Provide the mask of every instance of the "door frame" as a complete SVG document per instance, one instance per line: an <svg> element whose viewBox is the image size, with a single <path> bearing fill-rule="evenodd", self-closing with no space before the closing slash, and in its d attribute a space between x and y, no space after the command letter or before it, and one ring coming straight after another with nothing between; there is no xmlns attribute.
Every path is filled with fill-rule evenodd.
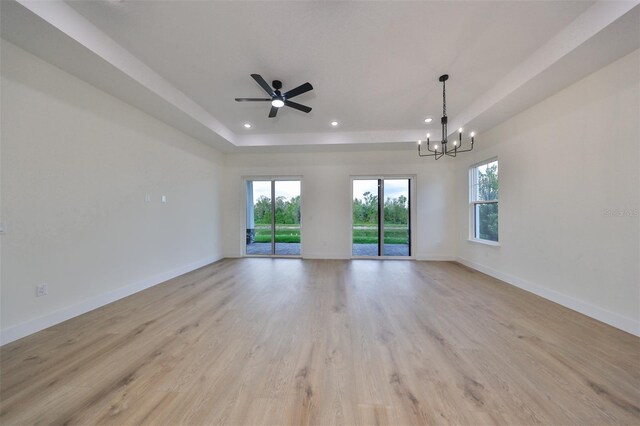
<svg viewBox="0 0 640 426"><path fill-rule="evenodd" d="M415 250L414 245L416 233L416 227L413 220L416 216L416 192L416 175L410 174L377 174L373 175L349 175L350 195L350 203L349 237L351 259L386 259L409 260L415 259ZM384 255L384 205L382 209L378 208L379 235L378 256L353 256L353 180L380 180L381 182L378 191L379 207L380 205L380 195L384 195L384 179L390 180L397 179L409 179L409 192L408 197L409 209L408 213L409 229L409 256L388 256Z"/></svg>
<svg viewBox="0 0 640 426"><path fill-rule="evenodd" d="M275 257L290 258L302 258L304 238L303 237L303 205L304 201L303 192L303 176L299 175L250 175L241 177L242 183L242 198L241 209L243 220L241 220L240 240L241 244L241 257L260 257L271 258ZM300 255L291 255L275 254L275 248L275 181L300 181ZM271 209L272 217L271 226L272 233L271 250L272 254L248 254L246 251L246 226L247 204L247 181L271 181Z"/></svg>

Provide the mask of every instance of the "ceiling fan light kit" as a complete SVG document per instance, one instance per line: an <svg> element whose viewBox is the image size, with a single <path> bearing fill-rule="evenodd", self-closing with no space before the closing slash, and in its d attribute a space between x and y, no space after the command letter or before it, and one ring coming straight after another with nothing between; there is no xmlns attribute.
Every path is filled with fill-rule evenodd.
<svg viewBox="0 0 640 426"><path fill-rule="evenodd" d="M443 114L441 118L442 134L442 138L440 142L435 142L432 150L431 146L430 135L431 134L427 133L427 139L426 150L428 153L422 153L422 141L418 141L418 153L420 157L432 157L437 160L445 155L452 157L456 157L458 153L467 152L473 150L475 133L473 131L470 135L470 144L468 148L463 149L463 128L460 128L458 132L458 140L452 139L452 147L447 146L449 142L447 129L448 123L448 118L446 112L446 82L450 76L446 74L439 77L439 81L443 83Z"/></svg>
<svg viewBox="0 0 640 426"><path fill-rule="evenodd" d="M294 97L298 96L311 90L313 90L313 86L308 82L301 85L283 94L281 92L282 82L278 80L273 80L271 87L260 74L251 74L251 76L267 93L271 98L234 98L238 102L260 102L271 101L271 107L268 117L272 118L276 117L279 108L286 106L296 109L303 112L309 113L313 108L288 100Z"/></svg>

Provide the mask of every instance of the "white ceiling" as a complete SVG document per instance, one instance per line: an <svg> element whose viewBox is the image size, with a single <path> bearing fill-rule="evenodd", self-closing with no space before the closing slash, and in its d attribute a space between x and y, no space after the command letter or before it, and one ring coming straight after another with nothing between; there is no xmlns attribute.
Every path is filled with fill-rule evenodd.
<svg viewBox="0 0 640 426"><path fill-rule="evenodd" d="M536 48L589 7L590 2L500 2L401 3L391 2L157 2L119 2L69 2L72 7L233 130L240 131L245 120L254 123L253 131L265 133L299 133L327 131L331 120L339 120L343 131L394 130L420 127L426 115L440 117L441 97L438 76L447 72L451 75L449 87L450 115L460 111L465 100L482 94ZM240 96L263 97L264 91L249 77L250 73L260 73L269 82L274 79L283 80L285 91L309 80L316 90L297 99L314 109L309 115L292 110L282 110L275 119L268 119L269 104L238 104L233 99Z"/></svg>
<svg viewBox="0 0 640 426"><path fill-rule="evenodd" d="M480 132L581 77L581 72L594 70L639 46L638 7L622 19L637 2L546 1L528 2L305 2L121 1L19 2L24 6L2 4L3 36L43 57L55 47L58 58L46 58L206 142L225 148L236 146L403 142L420 138L428 130L436 134L441 110L441 87L436 78L448 72L447 110L455 126L472 123ZM315 89L294 99L313 108L309 115L285 107L274 120L267 118L269 103L235 103L234 97L263 97L264 93L250 77L251 72L262 74L266 80L281 79L285 91L309 80ZM617 47L608 51L600 46L607 31ZM422 121L428 116L435 118L430 127ZM329 126L332 119L341 123L336 129ZM247 121L253 125L248 131L242 126ZM585 49L585 55L570 54ZM592 57L601 51L602 59ZM599 49L586 49L591 44Z"/></svg>

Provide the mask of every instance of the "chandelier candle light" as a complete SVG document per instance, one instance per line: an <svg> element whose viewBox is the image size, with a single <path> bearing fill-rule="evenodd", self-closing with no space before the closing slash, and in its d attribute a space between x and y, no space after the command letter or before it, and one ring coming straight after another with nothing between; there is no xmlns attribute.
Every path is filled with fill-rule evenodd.
<svg viewBox="0 0 640 426"><path fill-rule="evenodd" d="M420 157L434 157L436 160L445 155L453 157L456 157L458 153L467 152L473 150L475 133L470 133L470 147L466 149L462 148L462 142L463 129L460 127L458 134L458 140L453 139L452 142L453 147L448 147L448 135L447 128L448 120L446 112L446 93L445 82L448 80L449 76L445 74L439 77L439 81L443 83L443 115L441 118L442 134L442 138L441 142L435 142L431 150L430 139L430 134L427 133L427 151L430 153L422 153L422 141L418 141L418 153Z"/></svg>

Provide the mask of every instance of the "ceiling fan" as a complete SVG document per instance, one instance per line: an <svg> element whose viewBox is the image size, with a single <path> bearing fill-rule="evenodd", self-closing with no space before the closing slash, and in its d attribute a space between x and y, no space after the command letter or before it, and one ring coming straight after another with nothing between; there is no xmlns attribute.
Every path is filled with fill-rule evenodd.
<svg viewBox="0 0 640 426"><path fill-rule="evenodd" d="M250 102L271 101L271 109L269 113L269 118L275 117L279 108L286 106L308 113L313 109L311 108L289 100L289 99L307 92L313 89L313 86L308 82L301 85L283 94L279 91L282 87L282 82L278 80L274 80L271 87L259 74L251 74L251 77L266 91L270 98L234 98L238 102Z"/></svg>

